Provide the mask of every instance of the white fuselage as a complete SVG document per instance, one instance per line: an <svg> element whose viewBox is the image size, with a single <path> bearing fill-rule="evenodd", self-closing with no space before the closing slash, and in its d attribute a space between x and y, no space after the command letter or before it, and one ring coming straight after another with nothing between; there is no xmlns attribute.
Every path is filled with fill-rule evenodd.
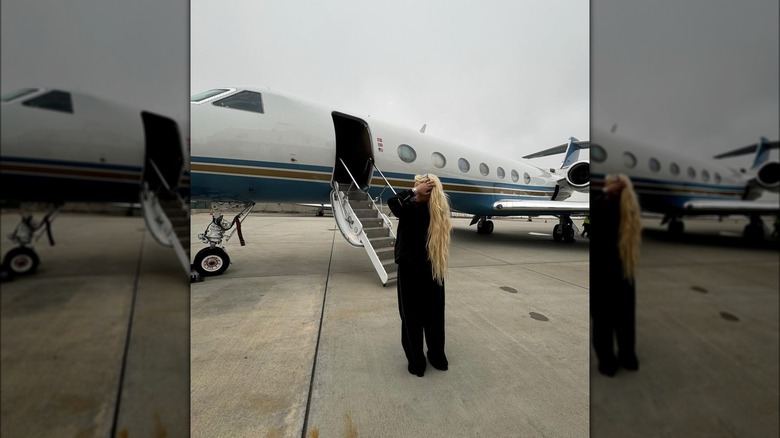
<svg viewBox="0 0 780 438"><path fill-rule="evenodd" d="M348 185L353 178L343 171L342 159L360 187L370 186L375 197L386 185L380 174L371 167L372 161L394 188L410 188L415 174L433 173L440 177L455 209L479 215L502 215L492 207L497 200L551 200L559 176L520 161L496 156L487 151L442 140L414 130L405 129L367 117L343 113L326 106L262 88L246 89L262 94L263 113L231 108L213 104L240 89L226 88L224 93L192 104L191 112L192 198L198 199L276 202L328 203L333 181ZM393 195L388 189L382 196ZM464 168L462 159L469 163Z"/></svg>

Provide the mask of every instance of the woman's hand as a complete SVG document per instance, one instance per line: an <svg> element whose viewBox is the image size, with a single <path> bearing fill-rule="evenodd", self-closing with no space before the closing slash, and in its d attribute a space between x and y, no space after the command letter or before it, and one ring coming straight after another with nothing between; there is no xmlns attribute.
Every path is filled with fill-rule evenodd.
<svg viewBox="0 0 780 438"><path fill-rule="evenodd" d="M425 196L429 195L435 186L435 184L432 180L428 179L423 179L419 184L415 186L416 192Z"/></svg>

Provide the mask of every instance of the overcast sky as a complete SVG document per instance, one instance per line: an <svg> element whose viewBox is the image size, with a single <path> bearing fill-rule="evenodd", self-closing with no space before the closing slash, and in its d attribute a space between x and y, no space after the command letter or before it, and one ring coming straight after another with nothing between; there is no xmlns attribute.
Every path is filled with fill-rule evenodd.
<svg viewBox="0 0 780 438"><path fill-rule="evenodd" d="M189 115L189 51L189 0L143 0L121 1L87 0L3 0L1 4L2 36L0 40L2 64L1 86L3 94L24 87L48 86L73 91L81 91L174 118L183 126L187 126Z"/></svg>
<svg viewBox="0 0 780 438"><path fill-rule="evenodd" d="M359 114L364 114L416 130L427 123L427 134L515 158L565 142L570 135L585 140L588 136L588 67L589 57L588 2L580 0L525 1L495 0L478 2L457 0L412 1L408 0L378 1L344 0L324 1L230 1L201 0L192 2L191 85L193 93L216 87L235 85L266 86Z"/></svg>
<svg viewBox="0 0 780 438"><path fill-rule="evenodd" d="M762 135L774 140L778 139L779 95L778 0L656 0L650 1L592 0L592 126L607 131L616 123L618 135L632 137L660 147L708 157L756 142ZM750 164L752 156L730 161L741 165ZM599 140L595 131L593 141Z"/></svg>
<svg viewBox="0 0 780 438"><path fill-rule="evenodd" d="M593 124L607 129L617 122L620 135L630 135L661 147L709 156L756 141L760 135L778 139L778 58L778 2L774 0L678 0L506 1L333 1L201 0L106 2L99 0L2 1L2 92L28 86L49 85L82 90L171 116L186 124L189 93L227 84L268 86L346 110L417 129L427 122L428 134L501 153L513 158L564 142L568 136L588 139L590 66L592 70Z"/></svg>

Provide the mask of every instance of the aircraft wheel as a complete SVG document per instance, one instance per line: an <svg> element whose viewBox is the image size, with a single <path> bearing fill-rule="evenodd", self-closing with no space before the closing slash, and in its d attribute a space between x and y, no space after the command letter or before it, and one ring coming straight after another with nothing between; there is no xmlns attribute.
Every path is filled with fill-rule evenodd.
<svg viewBox="0 0 780 438"><path fill-rule="evenodd" d="M553 229L553 237L554 241L559 242L563 239L563 236L560 224L556 224Z"/></svg>
<svg viewBox="0 0 780 438"><path fill-rule="evenodd" d="M318 212L317 210L316 216L320 217L324 216L324 212L323 210L319 210Z"/></svg>
<svg viewBox="0 0 780 438"><path fill-rule="evenodd" d="M490 234L493 232L494 228L494 224L492 221L488 220L486 220L484 226L483 225L484 233L485 234Z"/></svg>
<svg viewBox="0 0 780 438"><path fill-rule="evenodd" d="M35 252L31 248L23 247L18 247L9 251L6 255L4 261L4 266L6 270L17 276L33 274L36 271L39 264L39 258Z"/></svg>
<svg viewBox="0 0 780 438"><path fill-rule="evenodd" d="M478 222L477 223L477 230L478 234L485 234L485 232L484 221L480 221Z"/></svg>
<svg viewBox="0 0 780 438"><path fill-rule="evenodd" d="M675 234L682 234L684 230L684 223L679 221L672 221L674 222L670 222L668 228L670 233Z"/></svg>
<svg viewBox="0 0 780 438"><path fill-rule="evenodd" d="M744 227L743 235L745 239L750 241L757 242L764 240L764 227L760 224L749 224Z"/></svg>
<svg viewBox="0 0 780 438"><path fill-rule="evenodd" d="M571 226L564 226L563 229L562 233L562 237L564 242L574 242L575 238L574 237L574 228Z"/></svg>
<svg viewBox="0 0 780 438"><path fill-rule="evenodd" d="M228 255L223 249L214 247L216 248L204 248L196 254L193 265L196 271L204 277L222 275L228 268L230 263L230 259Z"/></svg>

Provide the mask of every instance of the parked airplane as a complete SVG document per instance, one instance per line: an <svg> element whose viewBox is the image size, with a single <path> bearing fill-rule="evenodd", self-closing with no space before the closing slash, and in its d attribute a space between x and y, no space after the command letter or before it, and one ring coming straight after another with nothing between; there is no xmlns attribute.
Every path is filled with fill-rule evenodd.
<svg viewBox="0 0 780 438"><path fill-rule="evenodd" d="M2 200L6 202L36 202L54 204L54 208L37 223L26 213L10 238L17 245L4 256L3 269L16 275L32 274L38 267L39 258L33 248L35 242L45 230L52 244L50 224L64 202L141 203L147 226L156 240L167 247L173 245L185 268L189 272L189 242L181 242L182 235L189 239L189 206L182 196L187 196L189 180L178 124L171 119L150 112L137 110L82 93L46 88L24 88L2 96L2 129L0 163L0 184L3 188Z"/></svg>
<svg viewBox="0 0 780 438"><path fill-rule="evenodd" d="M396 188L411 188L414 174L434 173L439 176L455 210L472 214L479 233L490 234L494 227L490 216L530 215L556 215L560 219L553 232L554 240L572 241L575 231L570 215L588 211L588 202L561 202L575 191L587 191L589 186L588 161L578 161L579 150L587 147L587 142L570 141L559 151L566 154L561 169L541 169L523 162L493 155L486 151L462 146L431 137L423 132L399 128L372 118L358 116L265 88L226 88L210 89L191 98L191 163L193 200L231 201L247 202L248 207L230 222L216 216L200 239L210 246L200 251L194 259L194 268L204 276L221 274L229 267L230 259L222 246L225 233L235 224L239 226L254 202L330 204L341 233L353 245L365 248L384 284L393 277L392 245L395 238L390 220L375 206L390 197Z"/></svg>
<svg viewBox="0 0 780 438"><path fill-rule="evenodd" d="M764 239L764 226L760 216L779 213L780 207L777 203L754 201L765 191L777 192L780 185L780 163L769 160L769 150L778 148L779 142L763 138L757 143L713 157L717 159L745 154L756 153L751 169L747 171L730 168L715 160L687 156L677 151L661 150L633 139L620 137L614 132L606 133L592 128L591 160L592 164L591 181L596 189L602 188L605 175L615 173L624 173L631 178L637 192L642 210L664 214L663 224L668 223L669 232L682 233L684 228L682 217L696 215L747 215L751 221L744 229L744 236L749 239Z"/></svg>

